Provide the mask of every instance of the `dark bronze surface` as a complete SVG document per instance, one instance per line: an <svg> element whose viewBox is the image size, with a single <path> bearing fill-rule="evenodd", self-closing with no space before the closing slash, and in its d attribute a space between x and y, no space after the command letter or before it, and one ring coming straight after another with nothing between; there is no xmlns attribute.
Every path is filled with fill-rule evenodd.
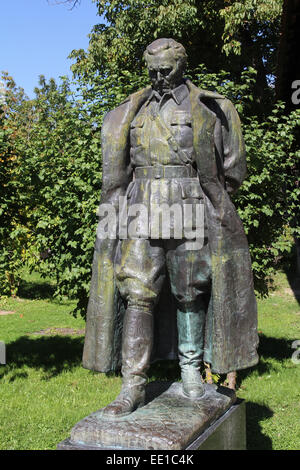
<svg viewBox="0 0 300 470"><path fill-rule="evenodd" d="M241 222L229 195L239 188L246 174L245 150L239 117L232 103L221 95L199 89L183 77L186 58L183 46L170 39L159 39L148 46L145 55L152 85L131 95L118 107L107 114L103 122L102 133L103 180L101 204L110 204L120 218L119 197L125 197L128 207L141 203L148 208L156 203L179 204L184 212L187 204L204 207L204 242L198 250L191 250L187 239L163 239L163 232L157 227L157 237L147 234L148 221L140 223L139 238L117 239L103 239L98 236L96 240L83 360L84 367L101 372L122 368L123 384L120 396L102 412L106 419L117 419L143 405L148 369L151 359L179 359L182 372L184 396L178 398L178 409L192 397L201 397L204 388L199 370L203 360L210 364L213 372L226 373L255 365L258 361L257 313L248 243ZM164 402L159 400L159 404L163 416ZM133 442L140 438L134 434ZM87 423L95 422L95 416Z"/></svg>

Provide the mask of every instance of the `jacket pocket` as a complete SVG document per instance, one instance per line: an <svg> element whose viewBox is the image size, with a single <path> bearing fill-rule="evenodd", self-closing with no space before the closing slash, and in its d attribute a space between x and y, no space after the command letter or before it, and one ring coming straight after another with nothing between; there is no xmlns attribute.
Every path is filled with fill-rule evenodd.
<svg viewBox="0 0 300 470"><path fill-rule="evenodd" d="M172 117L171 122L171 126L176 126L178 125L185 126L183 125L191 127L192 120L191 118L191 114L184 111L175 111Z"/></svg>
<svg viewBox="0 0 300 470"><path fill-rule="evenodd" d="M142 128L144 124L145 120L145 115L140 115L142 116L136 116L131 123L131 129L138 128Z"/></svg>

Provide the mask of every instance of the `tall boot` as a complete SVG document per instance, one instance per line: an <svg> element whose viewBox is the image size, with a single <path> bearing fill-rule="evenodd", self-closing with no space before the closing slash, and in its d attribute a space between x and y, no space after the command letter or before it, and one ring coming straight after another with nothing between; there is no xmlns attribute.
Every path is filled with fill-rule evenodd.
<svg viewBox="0 0 300 470"><path fill-rule="evenodd" d="M126 311L123 326L122 349L122 388L120 394L113 402L103 409L103 416L111 418L124 416L129 414L139 407L144 405L145 397L145 386L147 381L147 377L146 373L149 367L153 340L153 318L152 313L129 307Z"/></svg>
<svg viewBox="0 0 300 470"><path fill-rule="evenodd" d="M200 372L200 368L203 354L204 334L205 311L204 304L197 302L197 307L181 310L177 310L178 344L179 358L179 362L181 369L181 374L183 385L183 393L190 398L200 398L204 393L204 386L202 377ZM189 311L191 310L198 310L196 311Z"/></svg>

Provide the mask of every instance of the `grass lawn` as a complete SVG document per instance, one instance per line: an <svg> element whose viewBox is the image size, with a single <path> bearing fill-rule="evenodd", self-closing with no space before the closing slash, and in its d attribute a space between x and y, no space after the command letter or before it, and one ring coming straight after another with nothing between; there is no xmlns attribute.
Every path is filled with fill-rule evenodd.
<svg viewBox="0 0 300 470"><path fill-rule="evenodd" d="M115 398L121 387L120 376L93 373L80 367L84 336L84 321L68 314L73 304L67 300L58 302L52 298L53 288L49 282L41 280L37 275L27 276L23 280L18 298L1 299L0 304L0 340L6 343L7 365L0 365L0 449L55 449L58 442L68 437L72 426L83 417L104 406ZM294 364L291 358L294 351L291 347L293 340L300 340L300 307L284 273L279 273L276 279L276 288L268 299L259 301L260 364L250 370L238 372L238 396L247 400L247 435L248 449L300 449L300 364ZM178 367L167 364L152 366L150 373L151 381L160 376L168 368L174 378L178 378Z"/></svg>

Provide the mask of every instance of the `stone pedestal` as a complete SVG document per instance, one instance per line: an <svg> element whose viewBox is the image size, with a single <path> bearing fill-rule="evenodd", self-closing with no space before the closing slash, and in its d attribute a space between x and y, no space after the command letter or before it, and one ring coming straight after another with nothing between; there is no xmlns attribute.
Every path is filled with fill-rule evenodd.
<svg viewBox="0 0 300 470"><path fill-rule="evenodd" d="M101 409L84 418L73 427L70 438L63 441L58 445L58 449L67 450L79 449L112 450L156 450L233 449L245 449L245 412L243 403L238 403L234 392L228 388L211 385L205 385L206 390L204 396L196 400L187 398L182 394L182 383L155 382L148 385L146 390L147 396L146 405L127 416L112 420L103 419Z"/></svg>

